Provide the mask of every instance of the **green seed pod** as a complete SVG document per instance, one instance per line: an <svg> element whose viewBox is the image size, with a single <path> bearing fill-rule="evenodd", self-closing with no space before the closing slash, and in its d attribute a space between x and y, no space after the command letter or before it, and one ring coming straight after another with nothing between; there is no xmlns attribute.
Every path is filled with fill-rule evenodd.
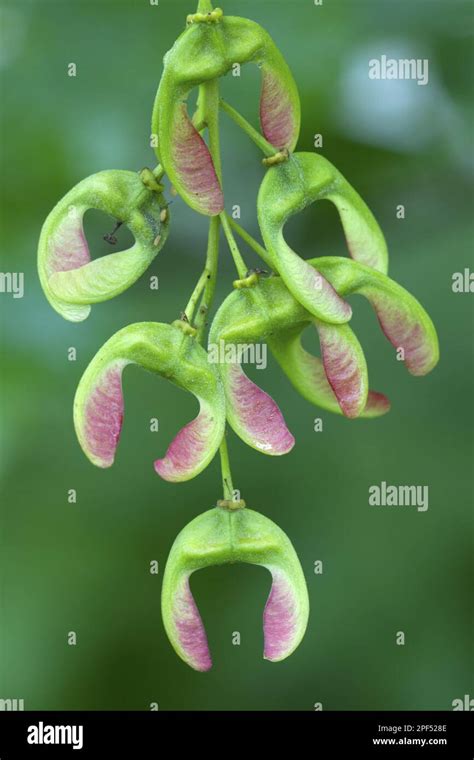
<svg viewBox="0 0 474 760"><path fill-rule="evenodd" d="M259 513L246 508L233 511L217 507L198 516L183 529L174 542L165 569L162 592L162 614L165 628L170 641L178 655L195 670L208 671L212 665L205 629L191 591L189 580L192 573L206 567L238 562L265 566L272 574L272 585L263 616L264 640L264 658L273 661L281 661L290 655L300 643L306 630L309 613L309 599L304 575L294 548L285 533L273 522Z"/></svg>
<svg viewBox="0 0 474 760"><path fill-rule="evenodd" d="M215 354L226 393L228 421L238 435L249 445L265 453L282 454L290 450L294 441L275 402L246 376L238 361L218 361L227 354L220 346L234 345L244 347L248 344L264 340L299 393L310 402L329 411L341 413L350 418L379 416L389 411L390 403L383 394L368 390L367 366L361 346L349 325L333 325L314 318L290 293L281 278L274 277L259 282L254 288L235 291L227 297L217 313L210 330L209 355ZM439 358L438 340L432 321L416 299L387 276L355 261L337 256L308 260L308 266L315 266L341 297L357 294L367 297L375 311L384 333L395 348L403 350L405 365L412 375L425 375L433 369ZM310 355L301 345L302 332L311 324L317 328L321 349L321 358Z"/></svg>
<svg viewBox="0 0 474 760"><path fill-rule="evenodd" d="M247 377L239 360L239 351L243 355L249 344L265 340L279 359L280 335L286 336L290 330L297 330L299 334L310 325L316 326L324 360L314 359L322 365L315 403L350 417L366 416L368 400L372 400L374 394L369 394L367 366L362 349L355 335L348 325L333 325L316 319L293 298L280 277L273 277L262 281L253 288L235 291L228 296L218 311L211 327L208 349L210 360L218 364L225 390L228 423L244 442L265 454L280 455L288 453L294 447L294 439L287 427L280 409L273 399ZM227 350L231 344L238 349L233 353Z"/></svg>
<svg viewBox="0 0 474 760"><path fill-rule="evenodd" d="M102 171L84 179L62 198L46 219L41 232L38 251L38 266L41 283L47 299L56 311L68 320L77 322L86 319L90 312L92 304L110 299L126 290L142 275L166 242L169 228L169 213L163 221L162 211L166 208L165 198L159 193L146 187L137 173L118 170ZM83 228L83 216L88 209L96 209L109 214L116 220L125 224L135 236L135 244L127 250L107 255L92 261Z"/></svg>
<svg viewBox="0 0 474 760"><path fill-rule="evenodd" d="M337 207L345 233L350 254L356 260L386 274L388 265L388 255L384 237L372 213L357 193L331 163L321 156L314 153L296 153L286 162L268 170L261 185L258 198L258 217L263 238L271 259L271 266L281 275L290 291L313 315L328 322L339 323L347 321L351 315L350 307L338 295L319 271L317 264L313 266L299 257L284 240L283 227L290 218L318 200L325 199L332 201Z"/></svg>
<svg viewBox="0 0 474 760"><path fill-rule="evenodd" d="M216 24L194 23L182 33L164 59L164 71L155 102L152 120L152 132L158 135L157 155L171 181L184 200L196 211L211 216L221 213L224 206L222 191L209 150L188 115L186 103L191 90L197 86L217 79L227 74L235 64L256 63L262 71L262 86L260 102L260 119L263 136L278 149L294 150L298 137L300 126L300 102L295 82L283 57L266 31L255 22L237 17L223 17Z"/></svg>
<svg viewBox="0 0 474 760"><path fill-rule="evenodd" d="M177 386L194 394L200 403L200 414L179 432L169 447L165 457L155 462L155 471L166 480L176 482L188 480L196 476L211 462L221 443L225 427L225 400L222 384L216 371L208 362L206 352L194 339L175 326L156 323L137 323L120 330L105 343L88 366L79 383L74 402L74 420L76 432L82 449L92 463L103 468L110 467L113 463L121 431L124 409L122 386L122 372L127 365L136 364L169 380Z"/></svg>

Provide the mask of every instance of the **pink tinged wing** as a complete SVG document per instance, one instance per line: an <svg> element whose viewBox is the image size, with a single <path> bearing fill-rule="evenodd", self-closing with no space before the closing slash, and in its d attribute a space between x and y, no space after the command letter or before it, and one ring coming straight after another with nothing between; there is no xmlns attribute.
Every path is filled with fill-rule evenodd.
<svg viewBox="0 0 474 760"><path fill-rule="evenodd" d="M373 391L369 391L366 405L363 416L368 418L381 416L387 413L391 407L390 400L382 393Z"/></svg>
<svg viewBox="0 0 474 760"><path fill-rule="evenodd" d="M325 277L313 267L291 250L286 244L280 250L280 255L278 259L278 266L280 273L288 288L295 298L313 314L320 319L331 322L343 323L351 319L352 311L350 305L342 299Z"/></svg>
<svg viewBox="0 0 474 760"><path fill-rule="evenodd" d="M349 233L346 233L346 242L349 253L352 259L377 270L385 274L388 268L388 256L383 254L385 254L386 248L380 245L378 246L372 245L363 240L362 243Z"/></svg>
<svg viewBox="0 0 474 760"><path fill-rule="evenodd" d="M328 381L323 363L320 358L309 355L300 345L297 370L304 372L304 378L299 377L291 378L297 388L310 402L334 412L343 411L337 397ZM389 399L382 393L369 390L366 405L361 415L364 419L381 416L389 411L391 405Z"/></svg>
<svg viewBox="0 0 474 760"><path fill-rule="evenodd" d="M388 252L386 242L382 232L373 214L353 188L341 177L340 178L342 184L340 192L329 193L328 197L337 207L344 230L349 253L354 260L377 270L384 274L388 272Z"/></svg>
<svg viewBox="0 0 474 760"><path fill-rule="evenodd" d="M149 264L152 257L145 247L136 244L129 249L116 253L112 253L90 262L86 265L66 272L57 272L52 275L49 281L50 287L54 295L68 302L89 304L103 301L120 293L135 283Z"/></svg>
<svg viewBox="0 0 474 760"><path fill-rule="evenodd" d="M205 629L189 585L189 574L182 579L173 599L172 619L175 629L175 635L180 648L180 654L187 663L197 671L205 672L211 669L212 663Z"/></svg>
<svg viewBox="0 0 474 760"><path fill-rule="evenodd" d="M297 135L298 123L292 102L284 82L272 70L264 69L263 74L260 104L260 120L263 135L276 149L292 149Z"/></svg>
<svg viewBox="0 0 474 760"><path fill-rule="evenodd" d="M224 209L224 200L222 191L209 150L205 142L190 120L185 105L185 103L178 107L172 141L172 154L178 179L186 191L194 200L194 208L204 214L212 216L219 214Z"/></svg>
<svg viewBox="0 0 474 760"><path fill-rule="evenodd" d="M228 419L235 432L249 445L269 455L282 455L287 453L293 448L295 440L287 427L282 414L279 408L273 399L247 377L239 364L225 365L223 369L228 407Z"/></svg>
<svg viewBox="0 0 474 760"><path fill-rule="evenodd" d="M375 311L384 334L397 350L403 349L398 358L404 361L411 374L420 376L429 373L436 365L439 359L439 346L436 331L431 319L419 302L403 288L383 274L372 270L368 267L354 261L334 258L332 261L329 257L325 259L315 259L311 262L322 270L339 291L345 295L360 294L368 299Z"/></svg>
<svg viewBox="0 0 474 760"><path fill-rule="evenodd" d="M317 321L316 325L320 339L322 359L326 375L329 383L345 416L352 418L358 417L364 410L367 401L368 391L367 366L361 347L351 329L345 325L331 325Z"/></svg>
<svg viewBox="0 0 474 760"><path fill-rule="evenodd" d="M387 338L397 350L402 349L405 364L409 372L417 377L427 374L435 365L438 359L437 342L429 335L425 321L417 318L417 313L408 308L401 302L391 302L388 298L370 294L370 300L375 310L382 329Z"/></svg>
<svg viewBox="0 0 474 760"><path fill-rule="evenodd" d="M48 263L48 272L50 276L56 272L63 272L73 270L90 262L90 254L88 245L84 234L82 217L82 213L77 209L72 208L59 224L51 239L49 249L50 253Z"/></svg>
<svg viewBox="0 0 474 760"><path fill-rule="evenodd" d="M264 643L264 658L271 661L278 661L283 659L292 652L299 637L299 609L298 600L292 585L288 580L284 572L272 569L273 582L263 615Z"/></svg>
<svg viewBox="0 0 474 760"><path fill-rule="evenodd" d="M105 468L110 467L113 463L121 431L124 412L124 405L122 389L122 372L128 361L118 360L105 368L98 376L86 398L82 399L75 411L77 430L80 442L88 458L96 465Z"/></svg>
<svg viewBox="0 0 474 760"><path fill-rule="evenodd" d="M194 477L206 467L215 452L215 447L214 443L219 434L219 420L209 405L202 401L199 415L191 422L181 429L170 445L163 459L156 460L154 465L157 473L164 479L171 482L182 482Z"/></svg>
<svg viewBox="0 0 474 760"><path fill-rule="evenodd" d="M337 398L327 378L323 363L320 358L312 355L305 350L301 343L301 328L290 332L280 334L278 338L270 340L270 346L275 357L297 391L312 404L323 408L333 413L343 413ZM390 403L386 396L377 392L369 391L365 408L360 416L366 418L381 416L389 411Z"/></svg>

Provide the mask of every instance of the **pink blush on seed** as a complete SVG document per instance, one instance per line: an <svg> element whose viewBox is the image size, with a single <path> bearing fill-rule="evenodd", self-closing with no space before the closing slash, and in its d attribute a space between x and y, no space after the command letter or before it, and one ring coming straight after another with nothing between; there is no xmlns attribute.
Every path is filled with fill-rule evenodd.
<svg viewBox="0 0 474 760"><path fill-rule="evenodd" d="M295 122L291 103L285 89L278 78L269 72L264 72L263 77L260 104L260 118L263 135L276 149L290 148L294 140L295 130Z"/></svg>
<svg viewBox="0 0 474 760"><path fill-rule="evenodd" d="M418 376L426 374L431 368L433 359L431 346L421 324L410 317L403 309L392 308L386 308L382 302L374 301L374 306L381 328L387 338L396 349L402 348L404 352L404 359L406 367L411 374Z"/></svg>
<svg viewBox="0 0 474 760"><path fill-rule="evenodd" d="M175 596L173 608L173 619L178 639L183 652L193 668L201 672L206 672L212 667L212 663L206 634L204 626L189 586L189 579L187 576Z"/></svg>
<svg viewBox="0 0 474 760"><path fill-rule="evenodd" d="M76 213L65 216L53 236L50 245L50 258L48 263L50 275L56 272L62 272L76 269L90 262L90 254L88 245L83 231L82 220Z"/></svg>
<svg viewBox="0 0 474 760"><path fill-rule="evenodd" d="M317 327L320 339L322 359L327 378L344 414L350 418L357 417L362 411L365 401L362 397L364 390L364 385L362 373L362 369L359 365L358 358L349 341L344 340L342 331L336 327L318 323Z"/></svg>
<svg viewBox="0 0 474 760"><path fill-rule="evenodd" d="M263 617L264 639L264 658L273 661L282 659L291 650L297 629L297 612L295 596L292 588L282 573L274 572L272 587L265 608Z"/></svg>
<svg viewBox="0 0 474 760"><path fill-rule="evenodd" d="M196 418L180 430L170 445L164 458L156 461L154 466L156 471L163 479L173 482L180 481L192 477L193 473L206 458L214 431L214 417L209 410L202 410Z"/></svg>
<svg viewBox="0 0 474 760"><path fill-rule="evenodd" d="M178 116L175 120L175 131L172 148L177 173L189 193L194 196L199 205L202 212L209 215L217 215L223 210L224 202L222 191L215 170L211 155L205 142L190 120L184 103L178 112Z"/></svg>
<svg viewBox="0 0 474 760"><path fill-rule="evenodd" d="M254 446L268 454L278 455L287 453L293 448L295 441L287 427L280 409L273 399L247 377L239 365L232 365L228 371L228 377L227 390L235 417L248 438L252 440Z"/></svg>
<svg viewBox="0 0 474 760"><path fill-rule="evenodd" d="M86 445L91 456L98 461L99 466L108 467L112 465L120 436L124 412L124 405L121 380L123 365L106 369L98 381L85 406L84 418L84 434Z"/></svg>

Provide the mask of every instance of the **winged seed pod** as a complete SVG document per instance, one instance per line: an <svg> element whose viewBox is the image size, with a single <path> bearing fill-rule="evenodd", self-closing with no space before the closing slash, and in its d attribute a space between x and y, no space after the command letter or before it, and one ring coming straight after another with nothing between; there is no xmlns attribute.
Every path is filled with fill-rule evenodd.
<svg viewBox="0 0 474 760"><path fill-rule="evenodd" d="M169 228L169 213L163 214L166 202L162 194L145 186L139 174L129 171L110 170L97 173L83 180L65 195L47 217L41 232L38 251L38 265L40 280L46 296L52 307L66 319L76 322L86 319L91 311L91 304L98 303L112 298L129 288L145 271L166 242ZM135 244L127 250L109 254L92 261L83 228L83 216L88 209L96 209L109 214L115 219L125 224L135 236Z"/></svg>
<svg viewBox="0 0 474 760"><path fill-rule="evenodd" d="M266 340L293 325L304 327L314 321L320 331L321 340L327 342L328 348L325 355L327 366L346 360L349 350L353 364L353 375L352 390L357 386L358 396L357 409L359 413L363 410L367 397L367 370L363 353L354 335L348 326L332 326L318 321L297 302L289 292L280 278L274 277L260 282L257 287L235 291L227 297L218 311L210 329L209 350L211 358L214 351L226 393L228 422L236 433L245 443L267 455L280 455L288 453L294 446L294 438L287 427L280 409L273 399L247 377L240 363L238 352L230 356L230 361L226 360L226 347L232 344L243 349L250 343ZM347 389L347 383L340 388L343 407ZM326 380L326 391L323 396L335 397ZM337 333L340 337L340 342L330 341L330 336ZM336 378L335 386L339 393L340 384ZM224 355L224 361L218 361Z"/></svg>
<svg viewBox="0 0 474 760"><path fill-rule="evenodd" d="M190 93L196 86L216 80L226 75L235 64L255 63L262 71L262 84L260 100L260 121L263 136L278 149L294 150L298 138L300 126L300 103L297 88L287 64L268 33L256 23L243 18L223 16L216 19L217 23L193 23L182 33L164 59L164 70L155 101L152 119L152 132L158 135L157 155L171 181L183 199L196 211L209 216L220 214L224 206L223 194L210 151L188 114L186 103Z"/></svg>
<svg viewBox="0 0 474 760"><path fill-rule="evenodd" d="M292 544L284 532L273 522L255 511L245 508L232 510L216 507L196 517L178 535L169 554L164 574L162 593L162 616L168 637L177 654L196 671L207 671L213 666L204 626L190 588L190 577L195 571L211 566L240 562L260 565L268 569L272 576L272 586L263 614L264 658L274 662L283 660L293 652L302 640L307 626L309 611L308 593L302 568Z"/></svg>
<svg viewBox="0 0 474 760"><path fill-rule="evenodd" d="M93 359L80 380L74 403L74 420L77 436L84 452L92 463L103 468L110 467L113 463L121 431L124 409L122 386L122 372L127 365L136 364L169 380L177 386L194 394L200 403L200 414L179 432L169 447L165 456L154 463L158 474L167 481L177 482L189 480L204 470L216 454L222 439L225 427L225 403L222 385L215 368L208 363L206 353L193 337L185 334L178 326L150 322L133 324L119 331L106 342Z"/></svg>
<svg viewBox="0 0 474 760"><path fill-rule="evenodd" d="M210 329L210 350L231 344L243 347L264 339L296 389L311 403L333 412L341 413L348 417L377 417L390 409L389 400L382 394L368 390L367 366L362 349L349 325L331 325L315 318L291 295L281 278L274 277L259 281L255 287L234 291L222 304ZM437 336L430 318L414 297L388 277L362 264L345 258L328 257L310 260L307 265L316 267L342 297L354 294L364 295L373 306L385 335L397 349L403 349L407 369L414 375L427 374L437 363L439 356ZM284 454L292 448L294 441L275 402L246 376L238 361L223 361L218 364L225 390L227 403L227 418L234 431L249 445L267 454ZM322 358L311 356L301 345L302 331L312 324L318 331ZM216 352L218 356L225 355L225 350Z"/></svg>
<svg viewBox="0 0 474 760"><path fill-rule="evenodd" d="M340 257L322 257L310 260L311 265L316 265L337 291L344 297L355 294L364 296L370 303L376 314L383 332L395 349L402 349L406 368L414 376L425 376L437 365L439 358L439 346L436 330L430 317L418 301L405 289L387 276L361 263Z"/></svg>
<svg viewBox="0 0 474 760"><path fill-rule="evenodd" d="M260 188L257 202L259 225L270 259L271 266L281 275L290 291L313 315L326 321L338 323L347 321L351 315L350 307L337 295L316 266L311 266L298 255L285 241L283 232L285 224L290 218L318 200L325 199L332 201L338 210L344 230L350 255L356 260L386 274L388 269L388 253L383 235L372 213L357 193L332 164L320 155L313 153L295 153L284 163L274 166L267 171Z"/></svg>

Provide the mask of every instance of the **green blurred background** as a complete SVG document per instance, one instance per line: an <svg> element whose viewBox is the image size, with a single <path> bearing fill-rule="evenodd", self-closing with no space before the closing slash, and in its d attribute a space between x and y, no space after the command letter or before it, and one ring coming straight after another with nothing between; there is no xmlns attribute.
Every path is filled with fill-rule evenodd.
<svg viewBox="0 0 474 760"><path fill-rule="evenodd" d="M172 0L48 1L2 0L1 271L25 272L25 298L2 294L1 439L1 627L0 698L24 698L26 709L148 709L153 701L163 710L310 710L319 701L325 710L451 709L452 701L472 691L472 295L452 293L452 274L472 265L472 101L470 96L473 3L413 0L295 2L222 0L225 12L250 17L266 26L286 56L300 88L304 118L299 149L312 150L315 133L324 135L323 153L354 184L376 214L390 243L391 275L419 298L438 327L442 356L438 369L424 379L410 377L382 335L366 302L356 299L353 323L366 351L373 387L390 395L392 413L376 421L348 421L315 409L299 398L274 364L252 375L280 404L298 443L292 453L279 461L260 455L229 434L235 482L249 505L271 517L289 534L301 559L309 587L311 614L307 635L295 654L279 665L262 660L262 612L271 580L262 568L235 565L194 575L193 588L207 628L215 668L205 676L192 671L177 658L166 638L160 616L161 576L169 549L180 528L220 497L218 461L196 480L175 486L158 479L151 465L195 411L195 400L162 380L133 369L125 374L126 418L115 466L106 472L92 467L80 451L72 426L72 400L78 380L93 354L110 335L130 322L153 319L168 321L178 316L203 265L207 223L177 199L172 206L172 232L167 246L136 286L113 301L96 306L85 324L65 323L46 303L36 275L36 245L43 220L59 198L84 176L108 168L138 169L155 163L149 144L151 108L165 55L194 3ZM255 146L222 116L226 201L242 207L242 224L256 235L255 201L262 170ZM317 204L288 225L288 240L304 255L344 255L344 239L336 213L329 204ZM423 87L412 81L372 82L367 77L368 59L382 56L429 58L430 85ZM368 487L384 480L391 485L429 485L430 509L368 507ZM225 97L256 122L258 71L249 66L222 84ZM111 229L109 220L94 214L87 224L94 256L111 251L100 236ZM228 292L235 272L223 243L218 300ZM159 293L149 290L149 275L159 274ZM396 205L405 204L406 220L396 219ZM77 504L68 504L67 489L77 489ZM77 78L66 76L69 62L77 63ZM159 417L159 433L148 430L151 417ZM159 576L148 573L151 560L160 562ZM405 632L406 646L396 646L396 632ZM77 646L66 644L69 630L77 633ZM313 432L315 417L323 418L323 432ZM323 575L312 572L316 560L323 560ZM77 349L77 362L66 359L71 345ZM231 644L234 631L241 633L241 646ZM242 248L249 265L257 263L252 253Z"/></svg>

